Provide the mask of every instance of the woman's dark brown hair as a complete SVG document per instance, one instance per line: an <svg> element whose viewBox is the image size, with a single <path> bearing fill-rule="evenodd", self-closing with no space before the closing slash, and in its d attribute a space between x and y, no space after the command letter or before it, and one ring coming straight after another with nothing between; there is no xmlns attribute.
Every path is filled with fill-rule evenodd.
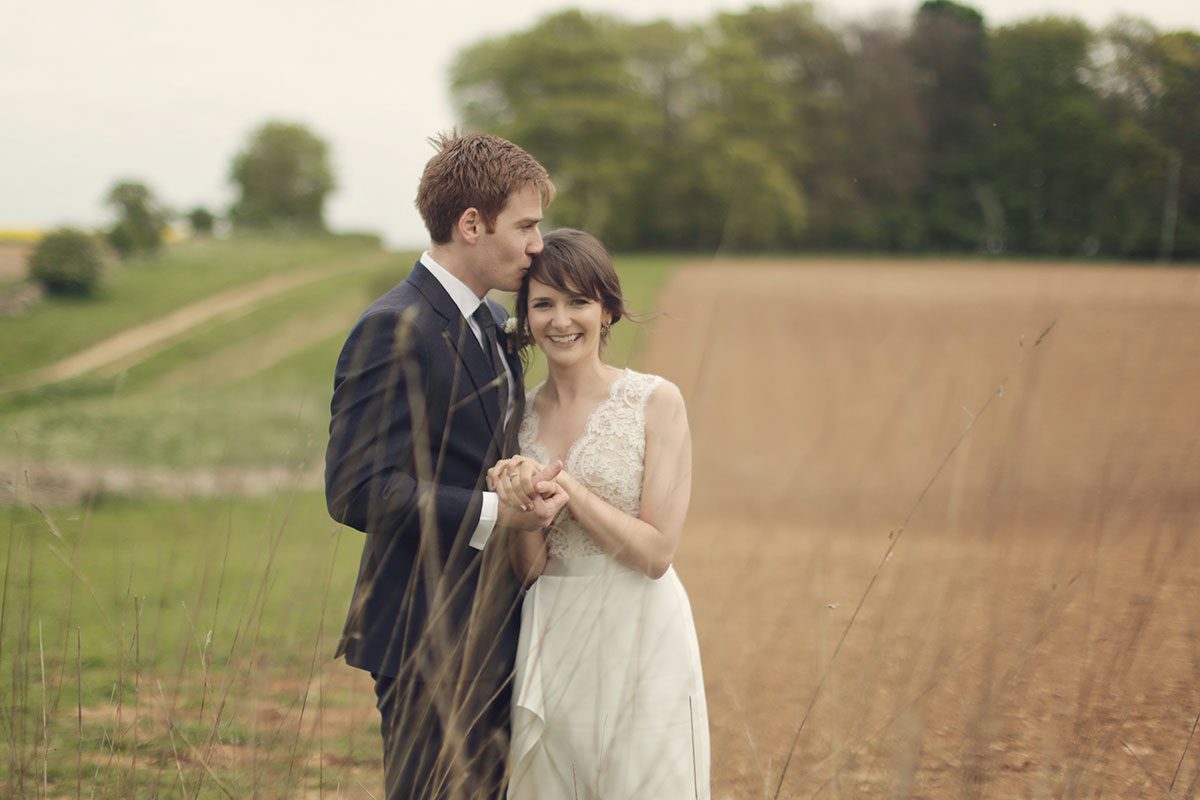
<svg viewBox="0 0 1200 800"><path fill-rule="evenodd" d="M630 316L625 308L618 277L607 249L592 235L578 229L562 228L547 233L543 239L543 249L532 261L531 269L525 275L516 297L517 330L513 337L517 347L523 350L531 346L534 340L528 326L528 305L530 281L535 280L564 293L581 295L598 301L610 319L609 325L602 328L601 344L606 343L610 327L623 317Z"/></svg>

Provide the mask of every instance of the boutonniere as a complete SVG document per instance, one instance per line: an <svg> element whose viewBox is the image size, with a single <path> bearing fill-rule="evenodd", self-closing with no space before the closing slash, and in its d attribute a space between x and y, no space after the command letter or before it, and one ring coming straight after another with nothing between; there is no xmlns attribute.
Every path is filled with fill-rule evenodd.
<svg viewBox="0 0 1200 800"><path fill-rule="evenodd" d="M505 350L510 354L515 352L517 325L517 320L515 316L509 316L503 323L500 328L504 336L504 342Z"/></svg>

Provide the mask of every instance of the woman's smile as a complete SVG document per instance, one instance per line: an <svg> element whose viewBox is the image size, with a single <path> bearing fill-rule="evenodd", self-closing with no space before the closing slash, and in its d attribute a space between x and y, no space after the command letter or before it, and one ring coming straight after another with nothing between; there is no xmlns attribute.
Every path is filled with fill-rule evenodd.
<svg viewBox="0 0 1200 800"><path fill-rule="evenodd" d="M535 278L529 281L527 289L526 311L528 328L538 345L547 356L551 365L575 369L586 363L600 366L599 352L606 313L600 301L579 291L577 287L569 284L562 289L542 283Z"/></svg>

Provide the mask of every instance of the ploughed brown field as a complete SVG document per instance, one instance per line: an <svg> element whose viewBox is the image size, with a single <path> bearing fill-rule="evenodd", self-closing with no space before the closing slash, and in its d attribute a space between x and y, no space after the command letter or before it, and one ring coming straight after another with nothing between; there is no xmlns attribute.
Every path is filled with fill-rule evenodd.
<svg viewBox="0 0 1200 800"><path fill-rule="evenodd" d="M648 337L637 367L673 379L687 399L695 447L692 507L676 566L693 604L703 657L711 727L713 798L1195 798L1200 787L1200 403L1200 270L878 260L697 264L675 272L642 335ZM349 730L372 731L370 680L338 662L331 681L364 699L346 715ZM350 760L360 785L375 792L380 781L373 733Z"/></svg>
<svg viewBox="0 0 1200 800"><path fill-rule="evenodd" d="M779 797L1183 798L1196 796L1200 769L1200 620L1200 270L892 261L784 263L755 262L696 265L672 276L638 368L675 380L687 398L695 445L693 504L677 565L696 612L711 717L714 798L758 798Z"/></svg>

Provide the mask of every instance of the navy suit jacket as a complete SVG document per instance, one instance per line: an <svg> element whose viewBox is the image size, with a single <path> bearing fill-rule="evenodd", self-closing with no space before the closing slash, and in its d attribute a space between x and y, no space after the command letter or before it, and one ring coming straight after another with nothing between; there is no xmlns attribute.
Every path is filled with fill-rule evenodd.
<svg viewBox="0 0 1200 800"><path fill-rule="evenodd" d="M385 676L428 681L504 680L512 671L519 625L519 583L511 569L499 531L482 552L468 546L480 516L486 469L507 453L502 396L485 353L456 305L435 277L419 261L407 278L368 307L350 333L337 362L325 475L328 510L333 518L366 534L356 583L336 657L344 655L348 664ZM511 429L520 423L524 396L519 358L505 354L517 386ZM509 316L500 304L487 300L499 324Z"/></svg>

